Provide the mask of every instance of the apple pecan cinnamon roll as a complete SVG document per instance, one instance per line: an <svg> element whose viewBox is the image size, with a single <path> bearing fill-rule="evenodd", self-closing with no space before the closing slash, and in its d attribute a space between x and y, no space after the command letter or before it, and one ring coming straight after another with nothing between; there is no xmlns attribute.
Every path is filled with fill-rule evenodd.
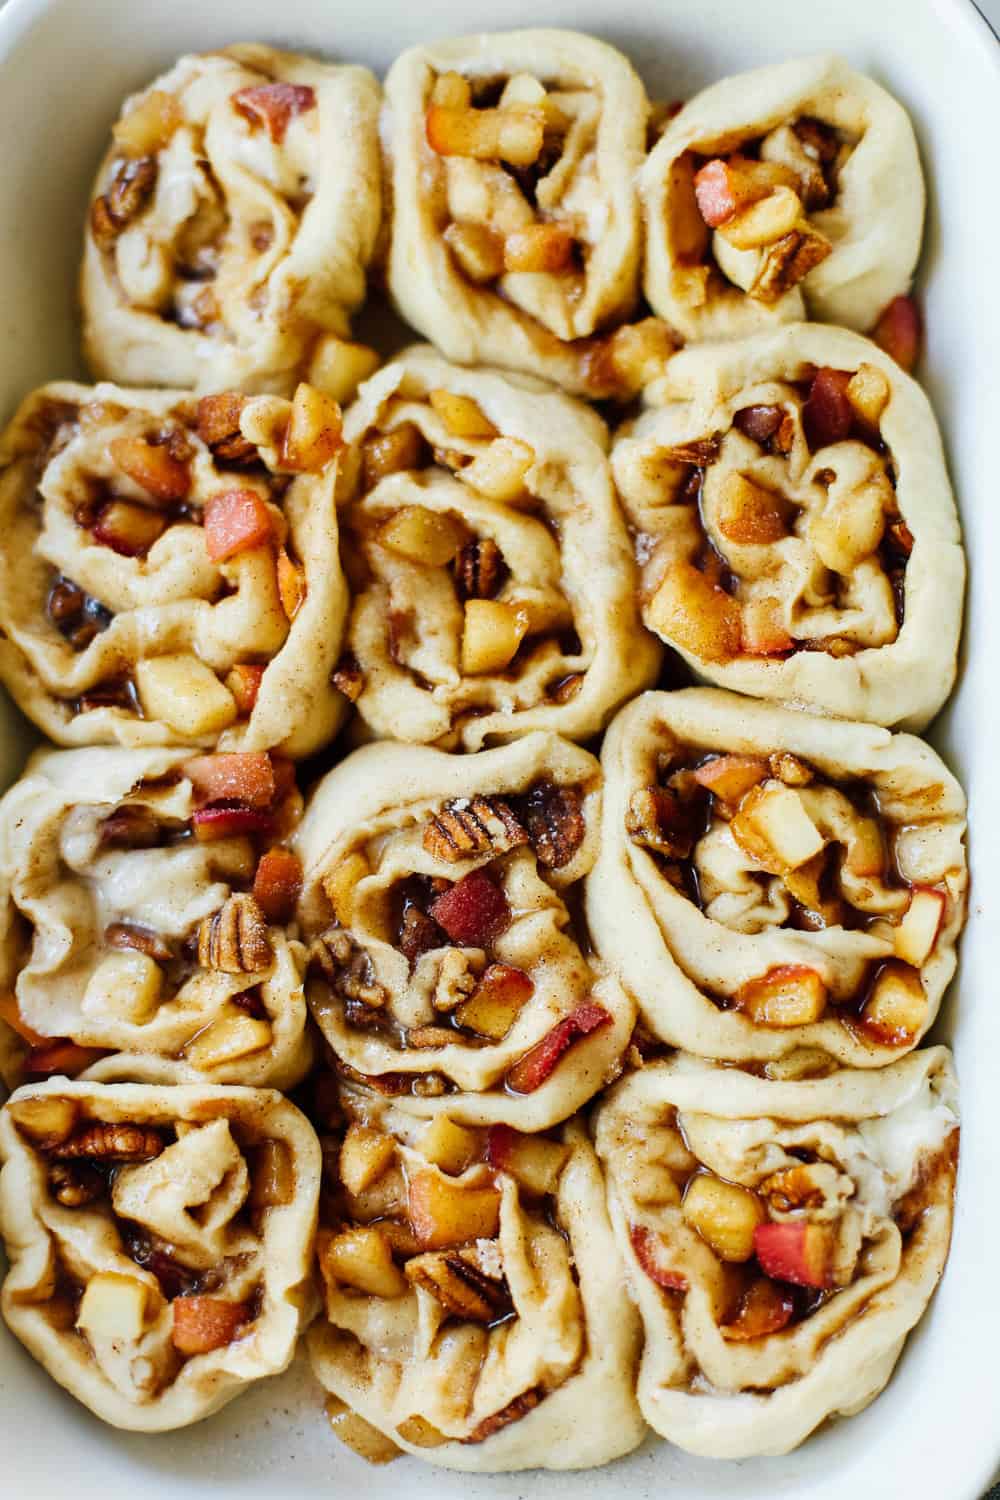
<svg viewBox="0 0 1000 1500"><path fill-rule="evenodd" d="M329 740L346 713L346 700L328 683L347 615L347 594L339 562L333 487L341 441L340 407L312 386L301 384L293 399L218 393L198 400L179 392L133 392L109 385L54 383L28 396L0 442L0 676L26 715L59 744L183 744L307 754Z"/></svg>
<svg viewBox="0 0 1000 1500"><path fill-rule="evenodd" d="M312 1060L303 985L305 949L286 932L302 882L299 862L285 843L303 807L290 762L260 752L190 756L185 750L88 750L39 752L0 804L0 871L2 984L0 1017L24 1042L20 1076L86 1072L90 1079L295 1085Z"/></svg>
<svg viewBox="0 0 1000 1500"><path fill-rule="evenodd" d="M308 1336L312 1367L332 1398L327 1408L336 1434L366 1456L384 1461L402 1449L444 1467L481 1472L592 1467L635 1448L645 1431L633 1394L640 1336L637 1314L620 1292L624 1272L608 1219L603 1180L591 1145L577 1122L552 1135L523 1135L504 1124L471 1130L445 1115L421 1121L368 1089L346 1086L330 1125L320 1125L325 1157L339 1165L322 1196L317 1255L325 1292L325 1311Z"/></svg>
<svg viewBox="0 0 1000 1500"><path fill-rule="evenodd" d="M388 286L405 319L453 359L466 364L491 364L545 376L577 394L626 396L643 384L645 364L673 347L667 328L655 319L615 332L637 303L641 227L635 181L642 159L648 106L642 84L623 55L595 39L569 31L541 30L459 38L412 49L398 58L386 81L386 138L393 204Z"/></svg>
<svg viewBox="0 0 1000 1500"><path fill-rule="evenodd" d="M620 714L606 736L603 755L605 785L601 851L587 886L587 916L597 949L636 997L646 1025L661 1039L703 1056L796 1068L835 1060L858 1067L882 1066L919 1041L933 1021L956 962L955 948L966 911L965 800L959 785L932 749L913 737L764 705L708 688L644 695Z"/></svg>
<svg viewBox="0 0 1000 1500"><path fill-rule="evenodd" d="M912 127L904 109L885 90L832 55L821 55L777 64L727 78L695 95L673 118L644 164L640 180L646 223L645 293L654 310L690 340L743 336L776 322L812 317L865 331L894 297L907 292L920 249L924 206L924 185Z"/></svg>
<svg viewBox="0 0 1000 1500"><path fill-rule="evenodd" d="M316 1136L304 1116L273 1090L212 1086L99 1085L59 1079L18 1089L0 1113L0 1228L10 1267L0 1294L3 1315L12 1332L60 1385L112 1426L148 1432L176 1429L203 1418L228 1403L251 1383L287 1367L301 1329L315 1310L310 1270L321 1162Z"/></svg>
<svg viewBox="0 0 1000 1500"><path fill-rule="evenodd" d="M721 686L872 722L921 729L943 703L954 682L965 572L958 522L935 419L923 391L878 347L845 330L798 324L738 342L684 350L670 361L649 394L658 405L622 433L614 447L613 466L642 566L643 617L698 673Z"/></svg>
<svg viewBox="0 0 1000 1500"><path fill-rule="evenodd" d="M341 498L342 551L355 598L346 637L347 655L333 675L375 735L474 750L532 729L549 729L576 739L598 733L616 706L655 678L660 652L638 619L635 570L607 468L607 430L596 415L567 397L490 372L458 369L427 348L414 348L373 377L348 415Z"/></svg>
<svg viewBox="0 0 1000 1500"><path fill-rule="evenodd" d="M649 1066L615 1089L596 1115L596 1144L607 1173L610 1215L646 1332L637 1393L644 1417L656 1431L680 1447L705 1456L735 1458L789 1452L829 1415L856 1413L878 1395L891 1375L908 1333L923 1314L944 1267L949 1245L959 1133L955 1081L948 1052L938 1046L901 1059L877 1074L843 1070L818 1081L774 1082L686 1058Z"/></svg>
<svg viewBox="0 0 1000 1500"><path fill-rule="evenodd" d="M374 355L346 341L349 314L364 300L367 266L373 254L381 215L377 82L364 68L329 65L263 46L249 45L180 59L168 73L126 101L94 186L86 235L82 279L85 353L95 375L127 384L271 392L289 396L304 378L342 399L343 387L371 372Z"/></svg>
<svg viewBox="0 0 1000 1500"><path fill-rule="evenodd" d="M311 946L308 1003L341 1066L423 1115L445 1114L466 1125L505 1122L525 1130L544 1129L566 1118L587 1101L616 1069L633 1027L634 1008L615 979L588 961L572 908L576 887L593 863L599 835L600 777L598 764L588 753L551 735L534 733L500 749L461 758L423 747L384 743L360 749L329 773L314 793L294 843L304 870L300 917Z"/></svg>

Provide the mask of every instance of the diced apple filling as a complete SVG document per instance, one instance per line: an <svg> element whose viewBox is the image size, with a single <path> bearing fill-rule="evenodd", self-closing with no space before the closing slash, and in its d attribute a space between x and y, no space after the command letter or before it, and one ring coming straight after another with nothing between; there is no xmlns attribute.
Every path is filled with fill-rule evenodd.
<svg viewBox="0 0 1000 1500"><path fill-rule="evenodd" d="M77 1325L87 1336L135 1343L145 1332L151 1299L151 1287L136 1278L113 1272L99 1272L87 1282L77 1317Z"/></svg>
<svg viewBox="0 0 1000 1500"><path fill-rule="evenodd" d="M945 897L943 892L929 887L915 887L911 896L910 904L895 931L894 944L896 956L904 962L918 969L925 963L934 947L943 918L945 907Z"/></svg>
<svg viewBox="0 0 1000 1500"><path fill-rule="evenodd" d="M453 437L464 439L490 439L498 436L498 431L473 398L441 388L429 391L428 402Z"/></svg>
<svg viewBox="0 0 1000 1500"><path fill-rule="evenodd" d="M775 1223L761 1223L754 1232L754 1249L764 1274L777 1280L819 1289L832 1285L833 1235L828 1226L802 1221Z"/></svg>
<svg viewBox="0 0 1000 1500"><path fill-rule="evenodd" d="M438 1115L425 1129L420 1140L420 1152L427 1160L449 1174L458 1175L475 1159L479 1151L479 1139L474 1132L463 1127L443 1115Z"/></svg>
<svg viewBox="0 0 1000 1500"><path fill-rule="evenodd" d="M249 1311L245 1303L202 1295L179 1296L172 1301L172 1341L178 1352L189 1356L213 1352L230 1344L249 1320Z"/></svg>
<svg viewBox="0 0 1000 1500"><path fill-rule="evenodd" d="M744 795L768 776L768 762L758 757L731 754L716 755L694 770L692 779L726 803L738 804Z"/></svg>
<svg viewBox="0 0 1000 1500"><path fill-rule="evenodd" d="M521 970L507 965L493 964L487 968L469 999L458 1006L454 1015L459 1025L497 1042L505 1037L534 991L534 985L530 977Z"/></svg>
<svg viewBox="0 0 1000 1500"><path fill-rule="evenodd" d="M219 733L236 719L236 705L231 695L208 666L193 654L179 653L140 659L135 666L136 684L144 716L148 719L160 720L185 738L197 738Z"/></svg>
<svg viewBox="0 0 1000 1500"><path fill-rule="evenodd" d="M379 1228L372 1226L359 1226L335 1235L321 1234L316 1248L322 1273L327 1281L348 1286L367 1295L393 1299L406 1293L408 1282L393 1259L391 1247Z"/></svg>
<svg viewBox="0 0 1000 1500"><path fill-rule="evenodd" d="M919 973L904 963L892 960L882 966L861 1013L863 1027L885 1045L892 1046L911 1045L921 1032L925 1024L927 1015L927 999Z"/></svg>
<svg viewBox="0 0 1000 1500"><path fill-rule="evenodd" d="M748 1261L754 1253L754 1232L767 1216L763 1206L753 1191L706 1173L700 1173L691 1180L685 1193L682 1205L683 1217L723 1260L733 1262Z"/></svg>
<svg viewBox="0 0 1000 1500"><path fill-rule="evenodd" d="M500 1195L496 1188L467 1186L450 1180L435 1170L416 1171L410 1178L408 1192L408 1212L413 1231L422 1249L441 1249L482 1238L491 1239L496 1235L499 1223Z"/></svg>
<svg viewBox="0 0 1000 1500"><path fill-rule="evenodd" d="M771 782L753 788L743 800L730 825L733 836L743 851L770 873L781 874L805 864L823 850L825 843L823 836L810 817L797 791L777 782Z"/></svg>
<svg viewBox="0 0 1000 1500"><path fill-rule="evenodd" d="M826 1008L827 990L821 975L811 968L800 965L781 965L773 968L761 977L750 980L741 987L735 997L736 1005L754 1025L779 1028L807 1025L819 1020Z"/></svg>
<svg viewBox="0 0 1000 1500"><path fill-rule="evenodd" d="M568 1156L568 1147L540 1136L525 1135L504 1124L491 1126L487 1144L487 1160L497 1170L509 1173L533 1194L540 1196L554 1192L562 1169Z"/></svg>
<svg viewBox="0 0 1000 1500"><path fill-rule="evenodd" d="M341 1179L350 1194L361 1194L387 1171L395 1156L395 1147L392 1137L383 1132L354 1121L349 1125L341 1149L339 1167Z"/></svg>
<svg viewBox="0 0 1000 1500"><path fill-rule="evenodd" d="M467 537L466 529L457 519L449 515L428 510L421 506L405 506L394 514L379 528L378 542L412 561L433 567L445 566L453 559Z"/></svg>
<svg viewBox="0 0 1000 1500"><path fill-rule="evenodd" d="M741 649L741 620L738 602L688 562L676 562L668 569L648 606L649 625L659 634L700 659L711 662L727 661L738 655Z"/></svg>

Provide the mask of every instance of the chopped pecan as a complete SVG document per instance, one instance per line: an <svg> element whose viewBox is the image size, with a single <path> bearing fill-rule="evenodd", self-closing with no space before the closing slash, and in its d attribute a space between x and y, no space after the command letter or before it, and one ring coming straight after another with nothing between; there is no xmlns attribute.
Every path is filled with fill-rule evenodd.
<svg viewBox="0 0 1000 1500"><path fill-rule="evenodd" d="M373 1011L383 1009L388 999L386 988L376 981L370 957L348 932L334 923L313 941L309 955L329 980L333 991L347 1001ZM352 1008L347 1019L355 1021L364 1019Z"/></svg>
<svg viewBox="0 0 1000 1500"><path fill-rule="evenodd" d="M99 834L102 846L138 849L153 847L159 839L159 825L153 812L146 806L126 805L120 807L101 822Z"/></svg>
<svg viewBox="0 0 1000 1500"><path fill-rule="evenodd" d="M173 955L171 948L160 935L151 929L128 923L112 923L107 926L104 933L104 941L110 947L118 949L132 949L143 953L149 957L160 962L165 962L171 959Z"/></svg>
<svg viewBox="0 0 1000 1500"><path fill-rule="evenodd" d="M198 400L197 421L198 435L210 449L217 460L224 463L239 465L254 461L258 455L258 447L241 433L240 418L247 398L236 392L223 392L202 397Z"/></svg>
<svg viewBox="0 0 1000 1500"><path fill-rule="evenodd" d="M445 945L447 940L437 923L424 912L420 906L411 901L405 901L402 914L397 945L412 965L424 953Z"/></svg>
<svg viewBox="0 0 1000 1500"><path fill-rule="evenodd" d="M439 1097L446 1092L447 1082L440 1073L430 1072L425 1074L413 1075L410 1090L416 1097Z"/></svg>
<svg viewBox="0 0 1000 1500"><path fill-rule="evenodd" d="M516 810L527 829L528 836L541 864L557 870L571 861L585 837L586 825L582 809L583 795L578 787L558 787L549 781L537 785L516 802Z"/></svg>
<svg viewBox="0 0 1000 1500"><path fill-rule="evenodd" d="M104 1180L98 1171L84 1162L68 1164L54 1161L49 1168L49 1188L54 1198L64 1206L72 1208L81 1207L92 1202L103 1193L105 1185Z"/></svg>
<svg viewBox="0 0 1000 1500"><path fill-rule="evenodd" d="M708 437L671 446L663 452L663 458L671 463L692 465L698 468L703 468L712 464L718 456L721 440L719 435L715 434Z"/></svg>
<svg viewBox="0 0 1000 1500"><path fill-rule="evenodd" d="M144 208L155 187L158 171L156 158L146 156L124 161L119 167L106 194L94 202L91 214L91 225L95 240L101 248L109 248L117 236Z"/></svg>
<svg viewBox="0 0 1000 1500"><path fill-rule="evenodd" d="M67 1140L54 1147L51 1154L57 1160L77 1159L81 1158L106 1162L129 1162L150 1160L158 1156L164 1149L164 1140L155 1129L124 1123L94 1122L83 1127Z"/></svg>
<svg viewBox="0 0 1000 1500"><path fill-rule="evenodd" d="M536 1388L521 1394L499 1411L486 1418L461 1441L468 1444L481 1443L498 1431L523 1417L538 1405L542 1398L542 1392Z"/></svg>
<svg viewBox="0 0 1000 1500"><path fill-rule="evenodd" d="M430 1024L410 1028L406 1034L406 1043L408 1047L419 1049L431 1049L449 1045L460 1040L459 1034L454 1030L448 1027Z"/></svg>
<svg viewBox="0 0 1000 1500"><path fill-rule="evenodd" d="M672 790L654 785L635 790L630 800L625 822L626 830L633 841L653 849L670 858L686 858L690 854L694 839L694 828L690 810Z"/></svg>
<svg viewBox="0 0 1000 1500"><path fill-rule="evenodd" d="M748 292L751 298L766 303L775 302L796 285L817 265L831 253L832 245L825 237L807 229L792 229L764 249L758 272Z"/></svg>
<svg viewBox="0 0 1000 1500"><path fill-rule="evenodd" d="M365 678L356 657L351 653L346 653L339 660L330 674L330 683L352 702L356 702L365 687Z"/></svg>
<svg viewBox="0 0 1000 1500"><path fill-rule="evenodd" d="M478 1264L477 1252L473 1249L430 1252L411 1258L405 1265L405 1275L413 1285L422 1287L439 1300L448 1312L460 1318L489 1324L510 1310L510 1295L505 1281L493 1279L485 1274Z"/></svg>
<svg viewBox="0 0 1000 1500"><path fill-rule="evenodd" d="M470 599L487 599L495 597L504 580L507 570L501 550L491 538L471 540L461 548L455 559L455 582L459 598L463 601Z"/></svg>
<svg viewBox="0 0 1000 1500"><path fill-rule="evenodd" d="M797 787L809 784L813 779L814 774L810 766L790 752L775 752L769 756L770 771L787 785Z"/></svg>
<svg viewBox="0 0 1000 1500"><path fill-rule="evenodd" d="M776 1212L787 1212L797 1209L822 1206L824 1199L822 1184L815 1181L810 1164L803 1164L776 1172L760 1183L758 1191L770 1200L771 1206Z"/></svg>
<svg viewBox="0 0 1000 1500"><path fill-rule="evenodd" d="M198 960L201 967L232 974L255 973L267 968L272 961L273 952L266 921L257 902L250 894L236 894L229 897L221 909L212 916L203 920L199 929Z"/></svg>
<svg viewBox="0 0 1000 1500"><path fill-rule="evenodd" d="M496 855L505 853L528 842L528 836L507 802L498 797L475 796L469 799L456 799L446 802L424 827L423 848L434 857L449 863L488 853Z"/></svg>
<svg viewBox="0 0 1000 1500"><path fill-rule="evenodd" d="M439 1011L451 1011L472 995L479 981L478 975L471 965L468 957L461 949L447 948L443 954L432 1001L434 1008Z"/></svg>

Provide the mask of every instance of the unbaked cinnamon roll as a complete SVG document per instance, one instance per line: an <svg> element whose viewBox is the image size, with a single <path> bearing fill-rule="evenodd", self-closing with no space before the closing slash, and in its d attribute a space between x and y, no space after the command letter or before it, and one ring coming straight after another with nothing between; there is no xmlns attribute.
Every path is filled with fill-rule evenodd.
<svg viewBox="0 0 1000 1500"><path fill-rule="evenodd" d="M347 446L339 489L343 557L354 597L346 638L347 655L332 679L352 698L373 735L472 750L536 729L551 730L576 740L598 733L616 706L655 678L660 651L639 620L636 573L607 465L607 431L598 417L581 404L529 381L451 365L432 349L411 348L367 383L345 420Z"/></svg>
<svg viewBox="0 0 1000 1500"><path fill-rule="evenodd" d="M329 682L347 615L347 592L339 564L334 485L341 435L340 407L313 387L301 384L292 399L221 392L197 400L182 393L54 383L28 396L0 441L0 677L28 717L59 745L118 744L130 747L171 744L308 754L332 737L347 711L347 701Z"/></svg>
<svg viewBox="0 0 1000 1500"><path fill-rule="evenodd" d="M727 78L696 94L673 118L644 164L640 179L646 227L645 293L654 310L688 340L739 337L779 322L811 317L867 331L892 299L907 292L920 249L925 189L912 127L904 108L883 89L830 54L771 65Z"/></svg>
<svg viewBox="0 0 1000 1500"><path fill-rule="evenodd" d="M654 319L616 331L636 306L641 234L636 179L644 149L648 105L642 85L626 58L603 42L570 31L538 30L457 38L411 49L398 58L386 80L386 147L393 205L389 262L389 288L405 319L452 359L468 365L491 364L544 376L578 395L624 397L642 385L645 363L673 346L667 327Z"/></svg>
<svg viewBox="0 0 1000 1500"><path fill-rule="evenodd" d="M362 302L381 217L377 82L363 67L332 66L256 44L180 59L168 73L125 102L94 187L86 235L82 279L85 354L95 376L129 384L290 394L305 378L340 399L374 367L373 353L349 342L349 315Z"/></svg>
<svg viewBox="0 0 1000 1500"><path fill-rule="evenodd" d="M468 757L390 743L364 747L343 761L317 786L294 842L303 866L302 927L311 943L307 1001L341 1067L424 1115L446 1115L463 1124L507 1123L526 1131L549 1128L584 1105L619 1066L634 1023L634 1007L614 977L589 960L574 909L580 882L593 863L598 843L601 793L598 763L588 753L553 736L535 732L503 748Z"/></svg>
<svg viewBox="0 0 1000 1500"><path fill-rule="evenodd" d="M653 407L618 435L612 464L641 564L643 618L699 675L723 687L871 722L920 730L941 706L954 683L966 569L955 508L933 411L919 386L874 344L845 330L796 323L746 340L690 348L672 357L647 393Z"/></svg>
<svg viewBox="0 0 1000 1500"><path fill-rule="evenodd" d="M216 1412L256 1380L281 1371L290 1363L299 1333L316 1308L310 1272L321 1161L316 1135L303 1115L274 1091L243 1088L90 1084L62 1079L18 1089L0 1113L0 1229L9 1264L0 1299L9 1328L54 1379L104 1421L119 1428L150 1432L178 1429Z"/></svg>
<svg viewBox="0 0 1000 1500"><path fill-rule="evenodd" d="M325 1295L325 1311L307 1341L313 1370L332 1397L327 1409L338 1437L378 1462L405 1450L442 1467L486 1473L532 1468L573 1469L600 1465L633 1449L646 1431L633 1396L640 1335L637 1314L621 1293L623 1269L608 1220L603 1181L593 1149L578 1122L552 1135L522 1135L505 1125L473 1130L442 1114L428 1124L365 1088L342 1087L337 1133L321 1135L326 1154L340 1165L323 1196L317 1254Z"/></svg>
<svg viewBox="0 0 1000 1500"><path fill-rule="evenodd" d="M728 1459L789 1452L830 1415L853 1415L877 1396L892 1373L908 1333L924 1313L944 1267L949 1245L959 1131L955 1082L948 1051L931 1047L874 1074L843 1070L817 1081L775 1082L686 1058L648 1066L615 1089L598 1111L595 1140L607 1174L611 1218L646 1334L637 1390L643 1416L668 1441L697 1454Z"/></svg>
<svg viewBox="0 0 1000 1500"><path fill-rule="evenodd" d="M707 688L643 695L618 716L603 742L604 806L601 851L587 884L587 917L597 949L637 999L646 1027L661 1040L702 1056L761 1063L779 1071L828 1066L830 1059L857 1067L880 1067L918 1043L932 1023L956 964L955 947L966 913L965 800L959 785L933 750L915 737L781 709Z"/></svg>
<svg viewBox="0 0 1000 1500"><path fill-rule="evenodd" d="M190 756L185 750L90 750L36 753L23 776L0 802L0 983L0 1018L22 1041L16 1075L34 1077L55 1073L165 1083L200 1081L293 1087L313 1060L304 993L305 952L288 931L301 881L301 866L286 844L303 807L290 762L259 753Z"/></svg>

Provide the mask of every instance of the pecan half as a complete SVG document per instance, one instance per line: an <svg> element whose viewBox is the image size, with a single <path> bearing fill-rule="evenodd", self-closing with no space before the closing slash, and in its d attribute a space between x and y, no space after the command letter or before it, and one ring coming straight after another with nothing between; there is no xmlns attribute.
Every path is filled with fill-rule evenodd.
<svg viewBox="0 0 1000 1500"><path fill-rule="evenodd" d="M436 923L416 903L407 902L404 906L400 924L398 946L410 963L414 963L422 954L447 943L447 939Z"/></svg>
<svg viewBox="0 0 1000 1500"><path fill-rule="evenodd" d="M476 1251L470 1248L457 1251L430 1252L411 1258L404 1267L406 1277L413 1285L422 1287L433 1295L449 1313L463 1319L486 1323L491 1323L511 1309L509 1290L504 1280L496 1280L486 1275L478 1265Z"/></svg>
<svg viewBox="0 0 1000 1500"><path fill-rule="evenodd" d="M685 858L690 854L694 838L694 830L690 811L671 790L657 786L649 786L635 791L630 800L625 822L626 830L633 841L672 858Z"/></svg>
<svg viewBox="0 0 1000 1500"><path fill-rule="evenodd" d="M107 926L104 933L104 941L110 947L118 949L132 949L143 953L149 957L160 962L166 962L172 958L172 950L159 934L151 929L128 923L112 923Z"/></svg>
<svg viewBox="0 0 1000 1500"><path fill-rule="evenodd" d="M540 862L547 867L557 869L570 862L585 837L586 825L582 809L583 799L581 791L575 787L559 787L547 781L534 787L516 804L518 814L527 828L528 836Z"/></svg>
<svg viewBox="0 0 1000 1500"><path fill-rule="evenodd" d="M64 1206L74 1208L84 1206L101 1195L105 1186L104 1180L98 1171L84 1162L71 1164L58 1162L53 1162L49 1170L49 1188L56 1200Z"/></svg>
<svg viewBox="0 0 1000 1500"><path fill-rule="evenodd" d="M823 1206L824 1196L822 1185L816 1182L809 1163L777 1171L760 1183L758 1191L770 1200L772 1208L779 1212L787 1212L797 1209Z"/></svg>
<svg viewBox="0 0 1000 1500"><path fill-rule="evenodd" d="M498 1431L523 1417L538 1405L542 1398L542 1392L536 1388L521 1394L499 1411L486 1418L461 1441L468 1444L481 1443Z"/></svg>
<svg viewBox="0 0 1000 1500"><path fill-rule="evenodd" d="M717 434L708 437L671 446L664 451L663 458L677 464L686 464L701 468L707 467L714 462L718 455L721 439Z"/></svg>
<svg viewBox="0 0 1000 1500"><path fill-rule="evenodd" d="M85 1126L66 1141L54 1147L51 1153L56 1160L87 1159L105 1162L129 1162L149 1160L158 1156L164 1149L164 1140L155 1129L124 1123L94 1122Z"/></svg>
<svg viewBox="0 0 1000 1500"><path fill-rule="evenodd" d="M236 392L224 392L201 397L198 402L197 419L197 433L219 462L240 465L254 461L258 455L257 446L244 436L240 428L240 418L247 398Z"/></svg>
<svg viewBox="0 0 1000 1500"><path fill-rule="evenodd" d="M339 925L333 924L314 940L309 951L310 961L315 963L327 977L334 992L348 1001L375 1011L384 1008L389 997L385 987L375 980L373 967L368 953ZM348 1016L348 1020L360 1020L353 1008Z"/></svg>
<svg viewBox="0 0 1000 1500"><path fill-rule="evenodd" d="M425 826L422 840L424 849L434 857L452 863L477 855L489 853L499 855L528 843L528 835L506 801L500 798L476 796L470 799L457 799L446 802Z"/></svg>
<svg viewBox="0 0 1000 1500"><path fill-rule="evenodd" d="M201 922L198 941L198 960L201 967L232 974L253 973L267 968L272 961L273 952L266 921L258 904L251 894L237 894L229 897L219 912Z"/></svg>
<svg viewBox="0 0 1000 1500"><path fill-rule="evenodd" d="M491 538L472 540L461 548L455 560L455 583L460 600L494 598L503 582L507 569L501 550Z"/></svg>

